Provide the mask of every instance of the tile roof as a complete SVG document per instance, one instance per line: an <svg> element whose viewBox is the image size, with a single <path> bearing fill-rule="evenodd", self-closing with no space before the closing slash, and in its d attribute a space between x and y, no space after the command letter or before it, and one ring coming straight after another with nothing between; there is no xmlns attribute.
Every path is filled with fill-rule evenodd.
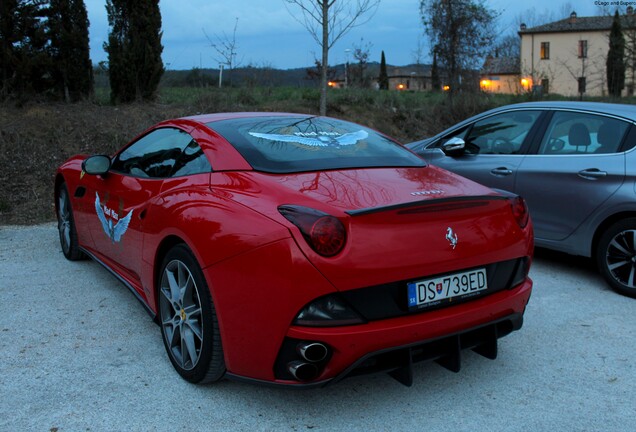
<svg viewBox="0 0 636 432"><path fill-rule="evenodd" d="M414 65L402 66L392 67L394 66L387 67L387 71L389 76L395 77L399 76L403 77L407 77L413 74L420 77L423 76L431 76L431 72L432 66L428 65L421 64L419 65Z"/></svg>
<svg viewBox="0 0 636 432"><path fill-rule="evenodd" d="M482 68L481 73L487 75L495 75L516 74L520 74L520 59L516 57L488 57L485 62Z"/></svg>
<svg viewBox="0 0 636 432"><path fill-rule="evenodd" d="M613 16L594 16L590 17L582 17L568 18L550 23L518 31L520 34L544 33L567 32L596 31L610 31L613 20ZM636 27L636 15L621 15L621 25L623 29Z"/></svg>

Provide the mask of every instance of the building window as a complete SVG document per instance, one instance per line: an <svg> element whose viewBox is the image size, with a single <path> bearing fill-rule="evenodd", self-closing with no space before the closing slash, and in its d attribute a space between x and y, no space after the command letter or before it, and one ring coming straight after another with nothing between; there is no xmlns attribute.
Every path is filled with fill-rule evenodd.
<svg viewBox="0 0 636 432"><path fill-rule="evenodd" d="M550 57L550 43L548 42L541 42L540 58L543 59L549 59Z"/></svg>
<svg viewBox="0 0 636 432"><path fill-rule="evenodd" d="M579 94L584 94L586 91L586 77L579 77L578 80L578 90Z"/></svg>
<svg viewBox="0 0 636 432"><path fill-rule="evenodd" d="M578 57L581 58L587 58L587 53L588 47L587 40L579 40L578 47Z"/></svg>
<svg viewBox="0 0 636 432"><path fill-rule="evenodd" d="M543 94L548 94L549 92L549 79L542 79L541 81L541 85Z"/></svg>

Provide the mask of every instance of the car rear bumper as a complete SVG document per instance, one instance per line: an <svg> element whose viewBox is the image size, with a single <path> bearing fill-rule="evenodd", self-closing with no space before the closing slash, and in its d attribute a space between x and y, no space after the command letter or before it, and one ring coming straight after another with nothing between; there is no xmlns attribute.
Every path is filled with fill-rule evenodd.
<svg viewBox="0 0 636 432"><path fill-rule="evenodd" d="M466 303L429 312L419 313L392 319L374 321L363 325L323 328L292 326L289 330L275 366L277 379L270 381L254 380L229 373L228 378L270 384L304 388L319 387L339 381L346 377L370 373L387 372L407 386L412 383L412 363L424 360L434 360L451 370L458 372L461 365L461 350L471 349L493 360L497 354L497 340L522 326L524 312L532 291L532 281L528 278L523 283L512 289L503 291ZM304 382L292 379L279 379L281 373L291 361L305 361L301 358L294 359L293 347L300 341L320 342L329 348L329 356L318 365L320 372L315 379Z"/></svg>

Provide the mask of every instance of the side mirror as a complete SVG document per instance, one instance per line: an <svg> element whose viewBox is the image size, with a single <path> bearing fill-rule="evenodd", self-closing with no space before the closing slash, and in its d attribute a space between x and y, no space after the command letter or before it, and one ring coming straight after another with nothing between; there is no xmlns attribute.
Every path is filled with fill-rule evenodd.
<svg viewBox="0 0 636 432"><path fill-rule="evenodd" d="M103 155L94 155L89 157L82 162L82 170L86 173L92 175L103 175L107 174L109 170L111 165L111 160L109 156Z"/></svg>
<svg viewBox="0 0 636 432"><path fill-rule="evenodd" d="M461 138L457 137L453 137L444 143L441 148L444 153L449 156L458 156L464 153L466 149L466 145L465 141Z"/></svg>

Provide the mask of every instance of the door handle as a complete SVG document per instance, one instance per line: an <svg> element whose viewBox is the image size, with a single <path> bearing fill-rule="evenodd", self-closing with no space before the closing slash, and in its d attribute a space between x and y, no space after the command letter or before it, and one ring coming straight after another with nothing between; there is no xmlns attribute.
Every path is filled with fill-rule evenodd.
<svg viewBox="0 0 636 432"><path fill-rule="evenodd" d="M590 169L586 169L578 172L578 176L585 179L591 180L595 180L599 178L605 177L607 176L607 172L594 168Z"/></svg>
<svg viewBox="0 0 636 432"><path fill-rule="evenodd" d="M495 175L496 176L507 176L512 174L514 172L513 171L505 167L499 167L491 170L491 174Z"/></svg>

